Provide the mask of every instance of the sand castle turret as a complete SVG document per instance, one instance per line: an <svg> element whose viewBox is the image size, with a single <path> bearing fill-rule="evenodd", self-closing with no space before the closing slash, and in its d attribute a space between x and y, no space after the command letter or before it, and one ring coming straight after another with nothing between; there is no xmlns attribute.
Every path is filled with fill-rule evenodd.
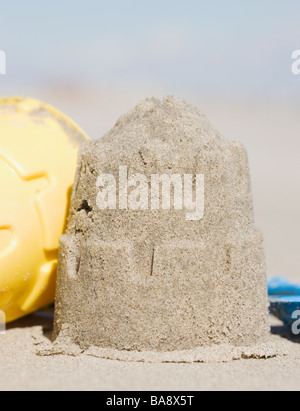
<svg viewBox="0 0 300 411"><path fill-rule="evenodd" d="M197 109L176 98L167 98L163 102L153 99L145 101L119 120L113 129L100 140L86 143L82 150L73 195L68 229L61 242L56 305L56 335L63 333L73 342L84 348L92 346L131 351L165 351L186 350L218 344L229 344L235 346L248 346L262 341L267 333L267 297L265 263L262 234L255 229L252 197L247 154L240 143L224 139Z"/></svg>

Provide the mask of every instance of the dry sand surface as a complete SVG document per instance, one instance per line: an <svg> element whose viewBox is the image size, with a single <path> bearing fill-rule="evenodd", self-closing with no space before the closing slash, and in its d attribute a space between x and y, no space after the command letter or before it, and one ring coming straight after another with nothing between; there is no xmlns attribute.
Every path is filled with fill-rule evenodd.
<svg viewBox="0 0 300 411"><path fill-rule="evenodd" d="M71 204L68 228L61 238L56 303L56 330L60 344L68 346L71 340L83 347L95 346L126 351L131 358L134 351L173 352L179 362L186 357L178 352L185 350L191 351L213 344L251 347L264 341L267 331L268 304L267 298L265 256L261 232L255 228L252 197L247 154L243 146L237 142L227 140L217 133L200 111L180 99L170 97L162 100L146 99L121 118L113 129L100 140L86 142L81 153ZM153 177L167 173L176 175L174 194L178 209L160 210L160 187ZM120 189L114 191L116 210L106 210L107 203L99 205L99 178L104 172L119 177ZM139 188L127 198L127 184L136 186L138 182L126 182L133 173L139 180ZM184 203L182 196L182 174L190 177L190 188L184 182ZM196 197L192 209L186 207L187 197L191 198ZM192 177L196 180L196 189L192 189ZM116 197L123 203L119 210ZM104 177L101 184L104 188L107 183ZM126 189L121 188L125 178ZM163 199L166 191L163 183ZM194 354L199 361L199 352Z"/></svg>
<svg viewBox="0 0 300 411"><path fill-rule="evenodd" d="M11 325L6 335L0 335L0 390L139 390L181 390L185 391L202 390L300 390L300 339L288 340L283 336L286 331L275 322L273 330L275 340L283 343L289 353L286 357L263 360L250 359L218 364L157 364L129 363L99 359L83 355L76 357L65 356L41 357L36 355L37 348L36 343L44 339L46 341L52 326L52 317L31 316Z"/></svg>

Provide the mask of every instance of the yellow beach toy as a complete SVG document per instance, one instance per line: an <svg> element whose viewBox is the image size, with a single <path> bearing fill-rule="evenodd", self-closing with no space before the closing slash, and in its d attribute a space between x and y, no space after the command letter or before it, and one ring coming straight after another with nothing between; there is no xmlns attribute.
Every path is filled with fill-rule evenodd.
<svg viewBox="0 0 300 411"><path fill-rule="evenodd" d="M77 164L78 147L89 138L72 121L50 106L33 99L11 98L0 100L0 266L0 311L4 312L8 323L53 302L55 291L55 283L59 238L64 230L68 210L68 206Z"/></svg>

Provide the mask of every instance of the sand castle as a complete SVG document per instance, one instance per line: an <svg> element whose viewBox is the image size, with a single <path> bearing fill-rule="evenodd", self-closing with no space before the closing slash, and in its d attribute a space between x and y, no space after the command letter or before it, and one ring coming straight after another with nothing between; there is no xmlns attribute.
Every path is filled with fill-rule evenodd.
<svg viewBox="0 0 300 411"><path fill-rule="evenodd" d="M123 351L172 352L225 344L233 346L249 346L260 343L268 334L266 273L262 234L255 229L252 197L247 153L240 143L223 138L197 109L176 98L167 98L162 102L155 99L146 100L118 121L113 129L100 140L86 143L82 149L74 188L67 232L61 239L56 305L55 335L77 344L84 350L92 346ZM159 192L153 186L153 177L166 184ZM168 187L168 175L170 195L166 191Z"/></svg>

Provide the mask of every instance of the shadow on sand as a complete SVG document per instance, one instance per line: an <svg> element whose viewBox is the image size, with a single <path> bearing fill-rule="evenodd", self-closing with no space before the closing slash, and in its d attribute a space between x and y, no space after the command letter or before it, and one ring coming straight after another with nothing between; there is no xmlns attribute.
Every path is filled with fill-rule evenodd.
<svg viewBox="0 0 300 411"><path fill-rule="evenodd" d="M6 329L10 330L18 328L28 328L38 326L42 326L44 336L50 340L51 340L52 336L54 317L54 307L49 307L44 310L36 312L30 315L18 320L11 323L7 324Z"/></svg>
<svg viewBox="0 0 300 411"><path fill-rule="evenodd" d="M282 325L271 326L271 334L279 336L292 342L296 344L300 344L300 335L297 335L299 336L293 334L291 328L287 326Z"/></svg>

